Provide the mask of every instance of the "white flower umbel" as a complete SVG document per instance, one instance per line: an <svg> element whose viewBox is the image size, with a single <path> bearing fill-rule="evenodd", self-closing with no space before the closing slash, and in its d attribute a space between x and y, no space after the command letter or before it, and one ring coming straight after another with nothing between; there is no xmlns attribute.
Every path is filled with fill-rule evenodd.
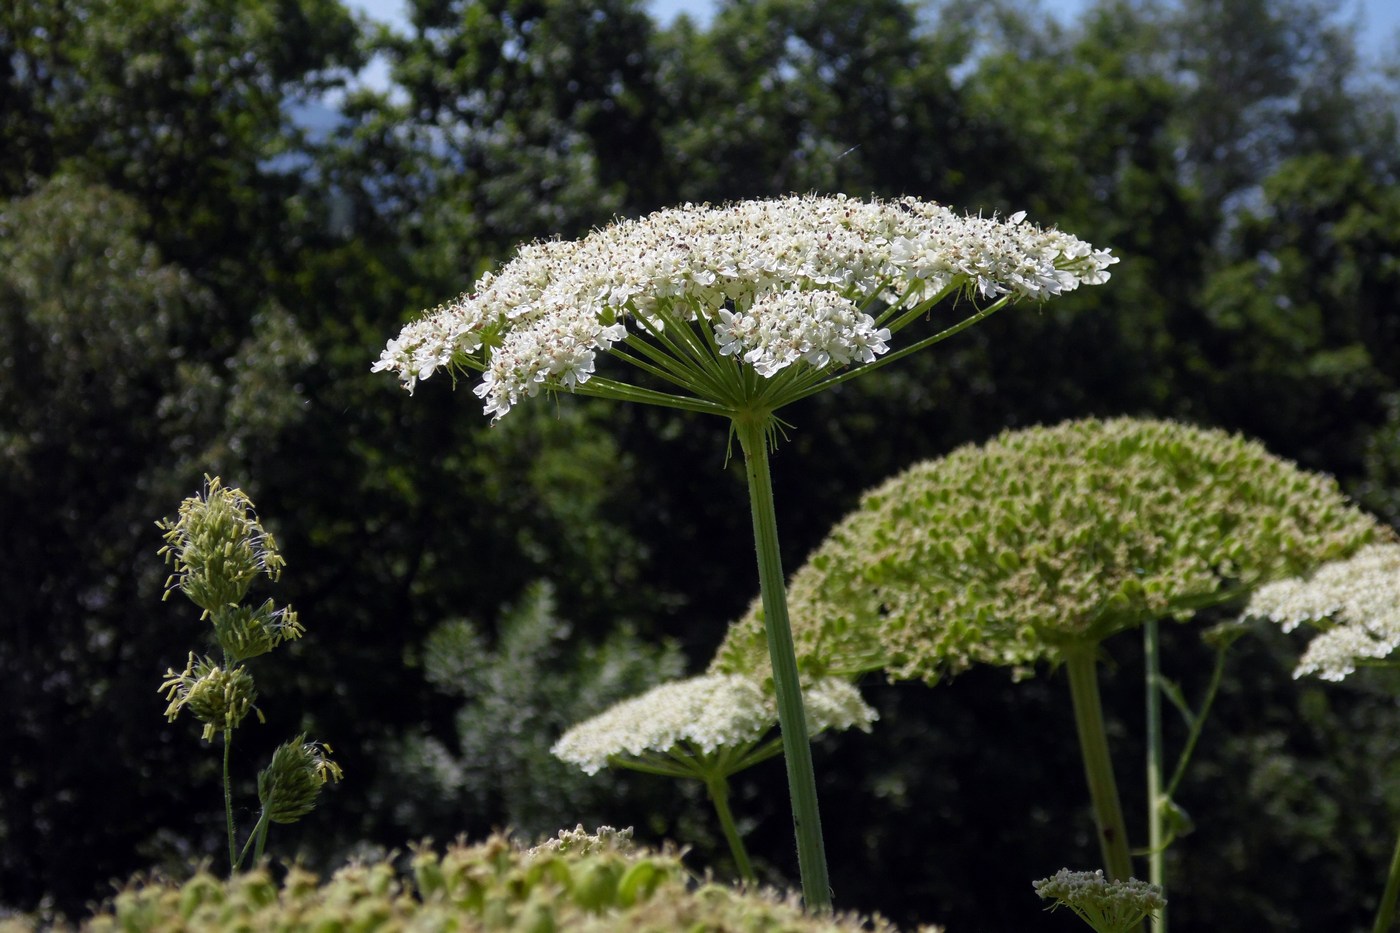
<svg viewBox="0 0 1400 933"><path fill-rule="evenodd" d="M1303 623L1313 623L1323 630L1310 642L1293 675L1297 678L1311 673L1325 680L1342 681L1361 664L1383 660L1400 648L1400 543L1388 543L1366 546L1349 559L1326 564L1308 577L1284 580L1261 587L1253 595L1246 608L1245 615L1270 619L1290 632Z"/></svg>
<svg viewBox="0 0 1400 933"><path fill-rule="evenodd" d="M888 351L891 338L941 298L962 294L984 304L975 317L1012 300L1042 301L1085 284L1104 283L1115 257L1065 233L1026 223L1022 212L1007 220L958 214L940 205L913 199L863 202L842 197L797 196L716 206L690 204L611 224L578 241L528 244L497 273L484 275L472 291L428 313L388 343L373 370L395 372L409 390L441 368L485 374L475 390L495 419L541 390L566 389L728 414L755 392L770 395L770 410L813 392L839 368L873 363ZM682 391L677 395L629 386L594 375L596 357L610 351ZM743 387L716 357L732 356L766 381L795 366L803 372L779 385ZM686 334L668 333L685 324Z"/></svg>
<svg viewBox="0 0 1400 933"><path fill-rule="evenodd" d="M777 701L757 682L743 675L711 674L663 684L615 706L567 731L551 749L554 755L592 775L608 764L666 776L698 779L705 784L741 876L751 884L757 880L728 804L728 777L783 751L781 738L764 739L778 724ZM862 700L855 686L838 678L823 678L803 685L808 733L857 727L868 732L877 713Z"/></svg>
<svg viewBox="0 0 1400 933"><path fill-rule="evenodd" d="M638 696L620 702L604 712L569 729L552 747L552 754L592 775L610 764L649 772L703 778L720 763L726 777L781 750L775 743L758 744L777 724L776 700L758 682L742 675L710 674L662 684ZM877 716L852 684L837 678L826 678L803 685L809 733L858 727L867 732Z"/></svg>
<svg viewBox="0 0 1400 933"><path fill-rule="evenodd" d="M810 752L785 600L768 453L780 430L776 414L780 408L948 338L1016 300L1039 302L1076 288L1106 282L1115 257L1065 233L1028 224L1020 212L1008 218L966 216L918 199L860 201L841 196L796 196L718 206L688 204L611 224L579 240L529 243L498 271L483 276L472 290L405 327L371 368L396 373L408 390L440 369L483 374L474 390L495 421L529 397L560 390L727 417L744 453L756 551L790 792L804 898L810 910L827 910L831 903ZM903 329L933 317L934 304L960 296L959 315L928 335L896 345ZM601 371L601 356L609 356L625 366Z"/></svg>

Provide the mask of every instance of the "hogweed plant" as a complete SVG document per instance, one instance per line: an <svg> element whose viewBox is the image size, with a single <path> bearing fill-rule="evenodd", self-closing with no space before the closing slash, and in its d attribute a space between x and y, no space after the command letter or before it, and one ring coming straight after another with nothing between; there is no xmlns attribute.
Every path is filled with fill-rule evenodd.
<svg viewBox="0 0 1400 933"><path fill-rule="evenodd" d="M942 206L912 198L866 202L840 197L797 196L713 206L688 204L635 220L620 220L577 241L544 241L522 246L513 261L479 279L474 289L407 325L372 368L395 372L409 390L438 371L483 374L474 390L494 420L529 398L562 390L725 417L744 454L759 574L805 901L812 909L828 909L831 903L803 705L788 625L768 457L784 427L776 415L783 407L946 339L1015 301L1043 301L1081 286L1106 282L1115 257L1066 233L1025 223L1023 211L1005 219L960 215ZM932 318L935 306L947 300L957 310L951 322L930 334L902 342L905 330ZM632 370L598 372L600 354Z"/></svg>
<svg viewBox="0 0 1400 933"><path fill-rule="evenodd" d="M221 661L191 652L184 671L168 670L161 691L169 701L165 716L172 722L186 709L203 724L202 740L209 741L220 735L223 746L222 783L231 872L237 872L252 849L254 863L262 858L269 823L294 823L312 810L325 782L341 778L341 768L328 757L331 747L299 736L279 747L257 781L261 811L241 851L237 848L230 777L231 734L251 710L256 712L256 687L246 662L302 635L305 630L290 606L278 608L271 598L256 606L243 604L254 581L263 574L277 581L285 564L272 535L262 527L251 500L241 490L224 486L218 477L206 478L204 493L183 500L176 519L159 520L166 544L159 551L173 567L164 597L178 589L203 610L201 620L208 620L222 655Z"/></svg>
<svg viewBox="0 0 1400 933"><path fill-rule="evenodd" d="M776 700L758 681L743 675L709 675L666 683L620 703L568 730L551 749L556 756L592 775L609 765L657 775L700 780L705 786L741 878L752 886L758 882L728 802L730 776L781 753L781 738L767 738L778 723ZM838 678L824 678L802 684L808 735L856 727L868 732L877 715L851 683Z"/></svg>
<svg viewBox="0 0 1400 933"><path fill-rule="evenodd" d="M1321 630L1309 643L1293 674L1295 678L1310 675L1339 683L1362 666L1396 666L1400 659L1393 657L1400 644L1400 544L1392 541L1365 547L1348 559L1325 564L1307 577L1277 581L1256 591L1245 608L1244 618L1268 619L1290 632L1305 623ZM1373 927L1374 933L1388 933L1393 927L1400 894L1400 836L1397 842Z"/></svg>
<svg viewBox="0 0 1400 933"><path fill-rule="evenodd" d="M1041 661L1064 666L1104 864L1109 880L1130 879L1133 861L1112 765L1097 681L1097 662L1106 638L1163 619L1185 621L1204 608L1240 598L1253 587L1346 556L1386 534L1376 521L1348 503L1333 479L1305 472L1242 438L1170 422L1124 419L1079 421L1007 433L916 466L869 492L794 575L788 591L796 652L808 674L853 674L882 667L893 679L920 679L931 685L976 663L1006 666L1023 675ZM1156 884L1178 788L1218 681L1227 638L1218 646L1215 676L1200 705L1192 710L1178 689L1149 668L1148 685L1182 709L1190 731L1171 778L1163 782L1163 750L1149 742L1149 855ZM711 666L711 672L753 673L766 667L761 634L763 606L755 605L730 631ZM1149 720L1147 732L1160 738L1160 724Z"/></svg>

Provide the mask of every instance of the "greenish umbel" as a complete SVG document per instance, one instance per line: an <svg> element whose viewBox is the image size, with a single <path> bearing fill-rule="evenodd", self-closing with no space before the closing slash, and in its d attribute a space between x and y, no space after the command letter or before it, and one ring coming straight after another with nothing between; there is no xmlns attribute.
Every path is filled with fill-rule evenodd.
<svg viewBox="0 0 1400 933"><path fill-rule="evenodd" d="M302 635L305 630L291 607L277 608L271 598L256 606L243 604L254 581L263 574L276 581L285 563L272 536L260 523L251 499L239 489L224 486L218 477L206 477L204 491L181 502L177 518L158 521L166 543L159 551L173 567L164 597L179 589L203 610L201 619L211 622L211 633L222 654L222 662L190 652L184 671L168 670L160 689L167 699L166 719L173 722L184 709L203 723L202 739L211 742L217 734L223 738L222 778L230 868L235 873L252 848L254 861L261 860L269 822L292 823L312 811L323 784L343 776L340 768L329 756L329 746L300 737L279 747L258 778L261 812L241 851L237 849L230 778L231 733L256 706L257 691L246 662Z"/></svg>
<svg viewBox="0 0 1400 933"><path fill-rule="evenodd" d="M883 668L891 677L935 682L978 663L1028 670L1041 661L1066 667L1104 861L1110 880L1132 876L1129 845L1106 740L1095 670L1102 642L1114 634L1168 620L1186 621L1203 608L1234 600L1261 583L1301 573L1387 536L1379 523L1350 504L1331 478L1309 473L1240 437L1172 422L1126 419L1074 421L1002 434L983 445L967 445L938 460L920 463L867 493L790 580L788 596L796 654L806 675L853 674ZM710 668L717 673L763 670L762 608L758 603L733 626ZM1164 821L1205 710L1184 709L1194 726L1173 780L1153 794L1152 819ZM1150 685L1185 707L1178 690L1155 678Z"/></svg>
<svg viewBox="0 0 1400 933"><path fill-rule="evenodd" d="M691 876L674 850L655 851L631 843L631 831L600 828L595 836L580 828L531 849L498 834L474 845L459 841L438 852L427 846L414 847L406 872L393 857L349 863L324 880L295 865L278 881L264 865L224 882L203 871L183 883L160 880L133 881L83 927L95 932L196 930L229 933L253 930L499 931L503 933L780 930L786 933L899 933L887 920L849 915L813 915L771 891L746 890Z"/></svg>
<svg viewBox="0 0 1400 933"><path fill-rule="evenodd" d="M1166 900L1159 886L1134 879L1108 880L1101 871L1079 872L1062 869L1053 876L1033 882L1034 889L1041 898L1052 901L1049 911L1066 906L1097 933L1127 933L1137 927L1146 918L1165 910Z"/></svg>

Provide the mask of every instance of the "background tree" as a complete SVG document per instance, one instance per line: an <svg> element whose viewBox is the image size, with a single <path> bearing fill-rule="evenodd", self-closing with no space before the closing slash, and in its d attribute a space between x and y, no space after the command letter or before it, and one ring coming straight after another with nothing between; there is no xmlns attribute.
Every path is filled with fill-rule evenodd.
<svg viewBox="0 0 1400 933"><path fill-rule="evenodd" d="M360 843L390 847L445 827L441 801L399 807L384 791L402 771L395 738L409 733L461 752L461 701L424 678L424 645L447 619L471 618L488 655L511 642L503 611L546 578L573 633L557 645L565 664L627 625L644 641L673 636L697 669L753 596L745 514L710 506L743 499L717 451L719 425L568 398L489 429L467 397L433 381L411 402L368 365L406 317L465 288L523 237L579 235L592 225L679 201L843 189L854 195L913 195L1060 224L1122 256L1110 287L993 319L942 348L792 409L792 438L775 459L787 564L796 567L864 490L909 464L1010 427L1091 414L1172 416L1258 434L1273 451L1334 474L1389 522L1400 521L1400 404L1395 383L1396 76L1366 72L1350 31L1326 3L1099 2L1063 26L1030 3L970 4L727 2L708 25L655 26L638 3L415 1L407 36L374 32L332 0L43 0L0 7L0 594L0 703L0 902L79 909L115 875L215 848L221 827L197 822L218 784L189 739L151 727L160 672L183 659L188 632L161 607L155 526L208 470L246 487L270 517L291 567L281 594L304 614L309 636L259 678L307 718L269 725L269 736L309 729L333 742L348 778L286 844L325 865ZM875 733L817 745L826 798L861 801L860 817L830 826L838 903L956 927L1026 926L1042 919L1028 881L1092 856L1092 841L1037 832L1080 805L1072 743L1053 674L1013 687L993 672L973 672L940 689L868 685L883 717ZM1364 923L1389 840L1363 827L1395 825L1385 735L1398 725L1362 680L1322 694L1289 681L1292 645L1281 639L1241 649L1197 758L1209 778L1182 790L1199 827L1169 863L1176 920L1189 926L1227 915L1271 929L1346 929ZM759 872L786 881L779 765L736 781L734 809L748 815ZM312 133L296 118L376 50L389 56L391 91L347 91L327 133ZM601 815L660 836L706 824L704 811L628 795ZM1134 734L1141 675L1132 649L1117 649L1104 692ZM1205 672L1206 651L1187 637L1168 637L1169 667ZM505 802L482 793L463 829L510 819ZM525 723L521 750L554 726L552 712Z"/></svg>

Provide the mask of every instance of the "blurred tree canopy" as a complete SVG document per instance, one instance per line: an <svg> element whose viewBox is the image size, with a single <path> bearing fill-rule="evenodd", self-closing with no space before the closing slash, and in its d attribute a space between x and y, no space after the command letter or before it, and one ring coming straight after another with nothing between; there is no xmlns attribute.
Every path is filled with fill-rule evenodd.
<svg viewBox="0 0 1400 933"><path fill-rule="evenodd" d="M912 463L1010 427L1085 415L1152 414L1244 431L1309 468L1335 473L1363 505L1400 524L1400 85L1359 56L1355 31L1326 0L1101 0L1063 24L1031 2L725 0L708 23L655 24L640 0L411 0L403 34L360 20L337 0L29 0L0 10L0 709L0 905L77 911L132 871L216 851L221 831L214 757L190 730L162 722L156 686L199 629L186 607L160 603L159 519L212 472L249 491L289 562L279 591L300 610L308 635L258 674L274 737L305 728L335 745L347 779L282 843L320 867L351 851L515 822L531 832L591 817L697 841L697 864L724 864L698 795L633 781L623 797L541 763L553 730L677 668L670 639L697 670L756 591L741 472L725 468L722 425L568 397L489 427L471 395L434 380L409 398L368 366L405 319L460 292L525 238L580 235L596 224L674 203L819 191L931 198L976 212L1025 210L1122 256L1109 287L997 316L943 346L792 409L795 429L774 462L786 562L794 568L868 487ZM1062 679L1051 672L1024 684L976 671L937 689L869 684L883 717L874 734L818 742L838 904L955 928L1022 928L1041 918L1029 881L1094 859ZM1170 854L1174 917L1191 927L1223 916L1275 930L1361 928L1375 899L1400 806L1393 685L1374 677L1336 688L1291 683L1290 643L1281 637L1241 647L1183 797L1199 828ZM770 881L794 877L779 765L739 779L733 802ZM1134 809L1141 676L1136 644L1108 642L1118 669L1103 688L1119 718L1129 811ZM1209 653L1188 629L1170 636L1167 663L1198 688ZM250 728L237 778L248 782L272 746ZM352 77L374 55L389 65L390 87L367 88Z"/></svg>

